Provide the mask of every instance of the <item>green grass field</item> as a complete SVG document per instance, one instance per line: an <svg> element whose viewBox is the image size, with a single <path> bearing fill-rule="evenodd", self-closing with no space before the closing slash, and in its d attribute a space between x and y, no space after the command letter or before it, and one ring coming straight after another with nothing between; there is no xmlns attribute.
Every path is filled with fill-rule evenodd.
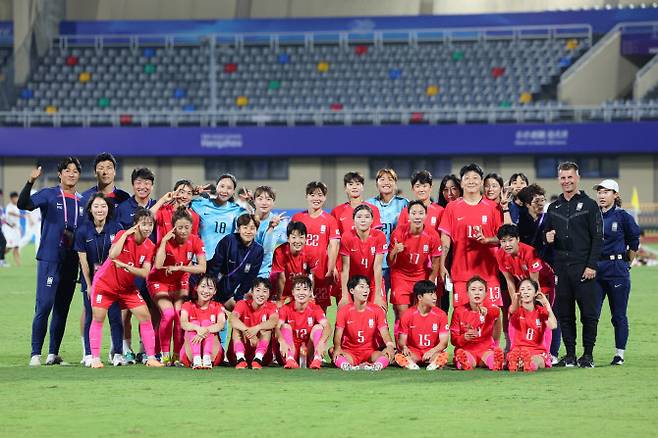
<svg viewBox="0 0 658 438"><path fill-rule="evenodd" d="M393 368L374 374L364 372L348 373L335 369L289 371L277 368L239 371L222 367L205 372L186 369L149 369L137 366L91 370L76 364L80 358L79 321L81 300L78 292L74 299L61 355L75 365L28 369L30 335L34 301L35 268L32 248L25 248L23 267L0 270L0 389L0 437L83 436L257 436L472 436L520 434L524 436L648 436L658 435L658 356L656 350L658 327L655 316L658 272L657 268L633 268L633 293L630 306L631 337L624 367L608 366L614 352L609 312L604 310L599 329L595 369L555 369L531 374L485 371L461 372L453 370L411 372ZM104 353L110 340L107 332L104 337Z"/></svg>

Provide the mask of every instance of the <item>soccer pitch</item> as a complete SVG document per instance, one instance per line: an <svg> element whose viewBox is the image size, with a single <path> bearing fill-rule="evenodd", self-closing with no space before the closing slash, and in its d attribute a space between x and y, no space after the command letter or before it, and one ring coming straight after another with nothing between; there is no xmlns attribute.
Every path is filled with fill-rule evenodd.
<svg viewBox="0 0 658 438"><path fill-rule="evenodd" d="M319 371L270 368L257 371L219 367L209 371L169 368L160 370L136 366L91 370L77 364L81 356L79 330L81 299L78 291L72 305L61 355L74 365L29 369L30 334L34 303L35 266L32 246L23 250L23 267L0 270L0 295L3 301L0 313L0 437L81 436L264 436L499 436L511 434L557 436L658 436L658 358L657 353L658 323L655 318L658 268L637 267L632 270L633 286L629 310L631 331L625 366L609 367L614 351L613 333L608 310L604 310L599 327L595 369L555 369L529 374L478 370L463 373L452 369L433 372L405 371L392 367L379 373L358 372L346 373L330 367ZM103 357L107 356L109 336L104 333Z"/></svg>

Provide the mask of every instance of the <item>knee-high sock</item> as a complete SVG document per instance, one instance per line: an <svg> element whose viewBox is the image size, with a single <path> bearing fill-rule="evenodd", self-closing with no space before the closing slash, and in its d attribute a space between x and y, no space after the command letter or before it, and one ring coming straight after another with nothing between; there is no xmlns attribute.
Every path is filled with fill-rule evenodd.
<svg viewBox="0 0 658 438"><path fill-rule="evenodd" d="M380 356L375 362L375 363L379 363L382 365L382 369L387 367L389 365L389 361L387 357L385 356Z"/></svg>
<svg viewBox="0 0 658 438"><path fill-rule="evenodd" d="M314 347L314 354L315 358L317 358L321 359L321 355L318 354L318 346L320 342L322 335L322 330L317 329L319 330L316 330L311 334L312 340Z"/></svg>
<svg viewBox="0 0 658 438"><path fill-rule="evenodd" d="M257 345L256 349L255 358L256 359L262 360L266 352L269 345L269 340L260 340Z"/></svg>
<svg viewBox="0 0 658 438"><path fill-rule="evenodd" d="M181 327L180 318L180 312L174 309L174 321L173 334L174 352L178 353L183 345L183 331Z"/></svg>
<svg viewBox="0 0 658 438"><path fill-rule="evenodd" d="M216 338L216 333L209 333L205 340L200 344L202 345L203 355L212 357ZM201 327L207 327L212 325L211 321L206 320L201 323Z"/></svg>
<svg viewBox="0 0 658 438"><path fill-rule="evenodd" d="M245 359L245 347L243 342L241 341L233 341L233 349L237 360Z"/></svg>
<svg viewBox="0 0 658 438"><path fill-rule="evenodd" d="M103 328L103 323L98 321L92 320L89 331L89 338L91 353L94 358L100 358L100 353L102 340Z"/></svg>
<svg viewBox="0 0 658 438"><path fill-rule="evenodd" d="M201 355L201 344L197 343L193 343L192 341L196 335L196 332L192 331L186 331L184 335L190 347L192 354L193 357L190 359L194 359L193 358Z"/></svg>
<svg viewBox="0 0 658 438"><path fill-rule="evenodd" d="M151 321L144 321L139 323L140 334L141 336L145 351L149 357L155 357L155 335L153 327Z"/></svg>
<svg viewBox="0 0 658 438"><path fill-rule="evenodd" d="M490 370L493 370L494 360L494 354L490 354L485 361L485 363Z"/></svg>
<svg viewBox="0 0 658 438"><path fill-rule="evenodd" d="M335 358L334 363L336 367L341 368L344 363L348 363L347 359L343 356L340 355Z"/></svg>
<svg viewBox="0 0 658 438"><path fill-rule="evenodd" d="M288 345L288 353L286 353L290 356L294 356L294 342L292 330L290 327L282 327L281 329L281 333L284 340Z"/></svg>
<svg viewBox="0 0 658 438"><path fill-rule="evenodd" d="M176 312L173 308L168 308L163 310L158 332L159 336L161 352L165 353L169 353L170 349L172 333L172 327L174 320Z"/></svg>

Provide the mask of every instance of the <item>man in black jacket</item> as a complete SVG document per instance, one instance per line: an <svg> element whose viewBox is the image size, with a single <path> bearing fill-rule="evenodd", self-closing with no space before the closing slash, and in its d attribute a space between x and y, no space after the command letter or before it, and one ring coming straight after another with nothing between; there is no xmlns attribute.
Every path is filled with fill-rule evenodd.
<svg viewBox="0 0 658 438"><path fill-rule="evenodd" d="M595 280L597 267L603 244L602 217L596 202L578 189L580 178L577 164L570 162L559 164L558 171L558 178L563 192L556 201L549 205L546 221L546 242L554 247L554 267L557 277L555 310L556 309L567 354L558 362L558 366L574 367L576 363L576 330L575 307L577 302L580 311L583 328L583 340L584 354L577 360L577 365L582 368L594 368L593 351L596 339L598 320L598 300Z"/></svg>

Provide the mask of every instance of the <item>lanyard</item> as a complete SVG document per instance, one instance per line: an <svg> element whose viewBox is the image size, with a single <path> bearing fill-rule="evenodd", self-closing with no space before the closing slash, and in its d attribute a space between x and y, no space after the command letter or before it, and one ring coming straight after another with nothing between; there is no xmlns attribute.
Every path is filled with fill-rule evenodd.
<svg viewBox="0 0 658 438"><path fill-rule="evenodd" d="M64 215L65 229L68 228L68 217L65 194L61 188L60 187L60 191L63 201L63 211ZM77 229L78 213L78 200L77 196L74 195L75 204L74 221L73 229Z"/></svg>
<svg viewBox="0 0 658 438"><path fill-rule="evenodd" d="M96 236L94 239L97 258L97 262L100 266L106 259L105 251L106 247L107 247L109 253L109 247L106 246L106 241L108 233L105 232L105 224L101 232L102 236L103 236L102 240L102 244L99 249L99 240Z"/></svg>

